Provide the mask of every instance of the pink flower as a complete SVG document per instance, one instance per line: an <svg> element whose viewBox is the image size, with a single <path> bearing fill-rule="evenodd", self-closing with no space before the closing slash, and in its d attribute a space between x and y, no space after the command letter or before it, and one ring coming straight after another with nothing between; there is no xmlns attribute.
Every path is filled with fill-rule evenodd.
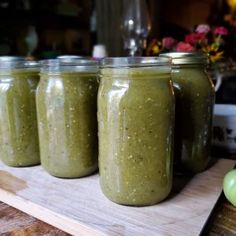
<svg viewBox="0 0 236 236"><path fill-rule="evenodd" d="M194 48L191 44L183 42L179 42L176 47L176 52L193 52L194 50Z"/></svg>
<svg viewBox="0 0 236 236"><path fill-rule="evenodd" d="M195 31L198 33L202 33L207 34L210 30L210 29L209 25L205 24L202 24L198 25Z"/></svg>
<svg viewBox="0 0 236 236"><path fill-rule="evenodd" d="M214 34L219 35L223 35L221 36L225 35L228 35L228 29L227 29L224 27L216 27L214 31Z"/></svg>
<svg viewBox="0 0 236 236"><path fill-rule="evenodd" d="M176 44L177 42L174 38L170 37L164 37L162 40L162 44L164 48L171 50Z"/></svg>
<svg viewBox="0 0 236 236"><path fill-rule="evenodd" d="M194 45L198 42L203 41L206 39L205 34L206 33L201 33L193 32L195 33L191 33L185 36L185 42L189 44Z"/></svg>

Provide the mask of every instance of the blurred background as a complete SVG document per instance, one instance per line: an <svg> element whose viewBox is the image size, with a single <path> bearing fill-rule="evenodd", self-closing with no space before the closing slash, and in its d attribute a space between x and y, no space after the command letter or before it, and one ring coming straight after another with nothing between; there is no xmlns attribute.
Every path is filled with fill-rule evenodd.
<svg viewBox="0 0 236 236"><path fill-rule="evenodd" d="M53 58L60 54L74 54L88 56L92 54L92 49L95 44L105 44L109 56L119 56L124 54L122 39L123 32L120 27L123 23L122 18L125 9L132 3L137 6L142 1L146 4L150 21L148 32L148 40L153 38L171 36L179 39L188 33L198 24L207 23L211 25L224 25L233 28L232 32L236 34L236 29L225 20L225 16L231 12L228 1L224 0L138 0L65 0L0 0L0 55L32 55L38 58ZM231 53L233 57L235 50L234 34L231 34Z"/></svg>

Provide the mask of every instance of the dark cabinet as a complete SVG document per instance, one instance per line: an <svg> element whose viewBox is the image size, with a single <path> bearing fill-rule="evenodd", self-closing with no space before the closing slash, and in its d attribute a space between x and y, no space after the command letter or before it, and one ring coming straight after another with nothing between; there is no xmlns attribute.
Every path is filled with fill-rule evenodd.
<svg viewBox="0 0 236 236"><path fill-rule="evenodd" d="M92 0L49 0L35 1L37 0L6 1L0 0L0 54L16 54L23 55L27 54L27 47L26 38L29 33L29 27L34 26L38 40L37 48L34 52L34 55L41 57L48 56L56 54L74 54L89 55L91 51L90 17L92 10Z"/></svg>

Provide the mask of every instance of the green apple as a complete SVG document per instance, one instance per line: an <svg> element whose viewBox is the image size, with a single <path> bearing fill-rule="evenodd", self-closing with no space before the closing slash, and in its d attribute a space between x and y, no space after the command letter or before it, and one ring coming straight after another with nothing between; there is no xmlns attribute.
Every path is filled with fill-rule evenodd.
<svg viewBox="0 0 236 236"><path fill-rule="evenodd" d="M235 169L233 170L232 170L225 175L223 183L223 190L226 197L236 208L236 169Z"/></svg>

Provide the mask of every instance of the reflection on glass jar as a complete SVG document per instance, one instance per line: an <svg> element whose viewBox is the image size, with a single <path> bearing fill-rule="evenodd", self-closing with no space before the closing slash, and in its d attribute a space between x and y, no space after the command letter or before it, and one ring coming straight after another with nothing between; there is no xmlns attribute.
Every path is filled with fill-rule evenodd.
<svg viewBox="0 0 236 236"><path fill-rule="evenodd" d="M103 66L101 72L101 80L98 97L99 144L99 159L100 181L101 186L104 193L109 199L119 204L132 205L150 205L159 202L167 197L171 189L172 183L172 157L173 145L172 141L174 117L174 96L170 79L170 62L168 59L146 58L137 58L108 58L103 60Z"/></svg>
<svg viewBox="0 0 236 236"><path fill-rule="evenodd" d="M26 62L23 58L11 57L0 57L0 114L1 112L0 121L0 156L2 161L8 165L17 167L34 165L40 163L38 143L35 97L35 92L39 79L39 70L38 63L34 62Z"/></svg>
<svg viewBox="0 0 236 236"><path fill-rule="evenodd" d="M51 174L58 177L71 178L80 177L91 174L97 169L97 128L96 107L98 83L97 80L97 73L98 69L96 63L89 60L50 60L42 63L40 82L37 91L37 109L41 158L42 167Z"/></svg>

